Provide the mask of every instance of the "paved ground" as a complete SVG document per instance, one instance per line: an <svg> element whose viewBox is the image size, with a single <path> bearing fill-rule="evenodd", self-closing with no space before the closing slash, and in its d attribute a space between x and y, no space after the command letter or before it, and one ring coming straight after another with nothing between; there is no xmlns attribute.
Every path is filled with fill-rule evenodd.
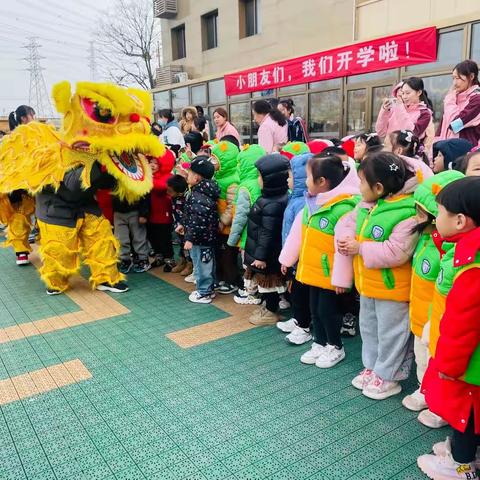
<svg viewBox="0 0 480 480"><path fill-rule="evenodd" d="M335 368L324 371L298 362L304 348L288 346L275 328L251 328L245 318L248 312L234 307L232 300L223 299L215 306L191 305L175 274L164 275L170 284L151 274L130 275L131 292L118 296L90 292L82 279L69 296L47 297L34 267L15 267L10 250L1 250L0 263L0 479L73 479L77 480L192 479L423 479L415 465L417 455L428 451L433 442L445 437L446 431L430 431L415 420L415 415L401 408L400 397L381 402L370 401L349 384L360 367L360 338L346 341L347 359ZM414 388L412 383L405 385L408 392Z"/></svg>

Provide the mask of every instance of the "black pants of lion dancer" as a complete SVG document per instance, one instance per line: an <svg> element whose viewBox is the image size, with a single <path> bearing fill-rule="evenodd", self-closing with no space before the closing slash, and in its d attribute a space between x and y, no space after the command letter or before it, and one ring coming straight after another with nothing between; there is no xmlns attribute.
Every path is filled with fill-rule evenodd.
<svg viewBox="0 0 480 480"><path fill-rule="evenodd" d="M216 250L216 283L224 282L230 285L238 286L240 281L240 274L238 262L239 249L236 247L232 247L227 244L228 235L219 235Z"/></svg>

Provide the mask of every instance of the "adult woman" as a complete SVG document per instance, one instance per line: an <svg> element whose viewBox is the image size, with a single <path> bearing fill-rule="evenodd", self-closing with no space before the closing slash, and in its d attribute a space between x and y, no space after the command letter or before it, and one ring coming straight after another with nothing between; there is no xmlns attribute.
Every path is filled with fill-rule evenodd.
<svg viewBox="0 0 480 480"><path fill-rule="evenodd" d="M286 119L288 123L288 141L300 141L305 143L309 141L305 123L302 118L294 115L294 102L290 99L285 100L281 100L278 105L278 110L283 114Z"/></svg>
<svg viewBox="0 0 480 480"><path fill-rule="evenodd" d="M378 116L375 129L379 136L385 137L394 131L401 130L410 130L425 144L427 142L429 147L433 140L433 130L428 126L433 126L432 120L433 110L433 106L424 87L423 79L417 77L411 77L402 82L401 87L397 84L392 93L392 97L384 100Z"/></svg>
<svg viewBox="0 0 480 480"><path fill-rule="evenodd" d="M194 122L198 116L196 108L192 106L188 106L183 109L181 113L181 119L179 123L180 129L183 135L186 135L192 131Z"/></svg>
<svg viewBox="0 0 480 480"><path fill-rule="evenodd" d="M226 110L222 106L215 109L213 116L213 120L217 128L216 134L216 138L219 142L225 135L231 135L235 137L240 143L240 136L237 130L228 120L228 115Z"/></svg>
<svg viewBox="0 0 480 480"><path fill-rule="evenodd" d="M282 113L277 109L273 109L268 101L264 100L258 100L253 105L253 110L252 110L254 121L259 125L258 134L258 144L264 148L267 153L272 153L276 145L288 142L288 126L287 121Z"/></svg>
<svg viewBox="0 0 480 480"><path fill-rule="evenodd" d="M444 112L442 120L437 133L440 140L452 138L462 138L476 145L480 143L480 88L478 75L479 71L477 63L471 60L466 60L457 64L453 71L453 83L451 88L444 100Z"/></svg>
<svg viewBox="0 0 480 480"><path fill-rule="evenodd" d="M158 111L158 122L162 128L163 132L161 136L162 142L171 147L177 154L179 149L185 147L185 141L178 124L175 120L171 109L162 109Z"/></svg>
<svg viewBox="0 0 480 480"><path fill-rule="evenodd" d="M26 124L31 122L35 120L35 112L33 108L29 106L25 105L20 105L15 111L10 113L8 118L10 131L12 131L18 126L22 124Z"/></svg>

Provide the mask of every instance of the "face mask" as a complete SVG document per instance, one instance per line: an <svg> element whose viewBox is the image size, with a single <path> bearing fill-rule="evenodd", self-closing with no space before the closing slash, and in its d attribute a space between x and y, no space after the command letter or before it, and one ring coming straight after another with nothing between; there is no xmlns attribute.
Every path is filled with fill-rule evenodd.
<svg viewBox="0 0 480 480"><path fill-rule="evenodd" d="M163 129L167 124L168 123L162 120L159 120L158 123Z"/></svg>

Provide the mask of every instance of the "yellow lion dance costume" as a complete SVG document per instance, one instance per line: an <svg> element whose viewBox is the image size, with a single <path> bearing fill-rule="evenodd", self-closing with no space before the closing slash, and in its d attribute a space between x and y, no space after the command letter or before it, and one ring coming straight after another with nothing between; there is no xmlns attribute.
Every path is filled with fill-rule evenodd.
<svg viewBox="0 0 480 480"><path fill-rule="evenodd" d="M164 148L154 136L150 135L150 116L153 109L151 95L145 91L103 83L79 82L73 94L69 82L61 82L53 87L53 98L57 109L63 116L62 129L58 132L54 127L35 122L17 127L0 145L0 194L7 194L16 190L25 190L35 196L37 217L40 230L40 254L43 260L40 274L50 294L60 293L67 290L69 277L80 270L80 253L91 272L90 281L92 288L114 291L125 291L127 286L116 288L124 278L117 269L118 243L112 233L110 223L102 216L94 193L101 188L112 188L113 194L132 203L152 189L152 174L145 155L157 157L163 154Z"/></svg>

